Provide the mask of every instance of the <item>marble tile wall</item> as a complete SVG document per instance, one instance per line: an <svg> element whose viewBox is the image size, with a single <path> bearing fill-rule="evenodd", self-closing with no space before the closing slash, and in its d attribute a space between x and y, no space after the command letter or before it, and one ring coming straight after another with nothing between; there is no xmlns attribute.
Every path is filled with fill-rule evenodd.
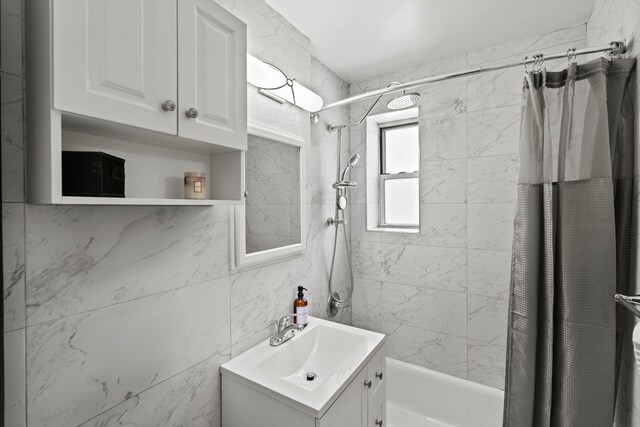
<svg viewBox="0 0 640 427"><path fill-rule="evenodd" d="M420 114L421 172L420 190L421 216L420 234L403 234L365 231L365 198L356 198L352 210L352 245L357 280L352 324L389 334L388 351L392 357L503 389L511 240L515 207L522 68L513 68L434 84L421 88ZM374 77L351 85L351 95L382 87L394 80L405 82L421 77L449 72L480 64L491 65L515 60L530 52L562 52L573 46L582 47L585 42L585 24L557 32L531 37L411 69ZM355 173L365 177L365 133L361 128L351 131L352 151L362 154ZM358 120L370 104L366 101L351 105L351 120ZM551 68L564 66L562 62L549 64ZM384 112L384 106L374 111Z"/></svg>
<svg viewBox="0 0 640 427"><path fill-rule="evenodd" d="M640 58L640 0L596 0L593 12L587 24L586 40L588 45L599 45L606 44L613 40L626 39L629 46L628 56ZM625 341L626 345L623 352L615 422L616 427L636 426L640 425L640 365L635 361L631 344L631 333L634 326L639 320L628 313ZM632 244L634 249L632 279L630 294L640 294L640 263L638 245L638 204L639 200L637 188L640 182L638 169L636 166L636 196L634 200L634 240ZM634 95L636 152L636 165L640 164L640 97L640 87L635 76L632 80L632 91Z"/></svg>
<svg viewBox="0 0 640 427"><path fill-rule="evenodd" d="M307 143L308 199L307 253L291 259L236 271L229 271L229 207L40 206L25 204L23 148L30 124L24 123L23 80L23 12L25 0L0 0L0 75L1 79L3 263L4 269L5 419L8 426L52 427L129 425L134 426L220 426L220 365L273 333L275 318L290 312L298 283L308 288L312 315L324 316L333 235L325 220L333 214L331 179L336 163L335 136L318 127L311 129L308 114L291 106L282 106L249 90L249 118L302 136ZM309 54L309 40L263 1L216 0L249 24L248 50L257 57L277 64L293 77L314 89L329 102L348 96L348 85ZM347 273L342 252L338 254L336 287L345 289ZM331 111L323 119L339 122L348 120L348 109ZM351 323L351 313L347 309L336 320ZM345 138L344 156L348 153L349 139Z"/></svg>

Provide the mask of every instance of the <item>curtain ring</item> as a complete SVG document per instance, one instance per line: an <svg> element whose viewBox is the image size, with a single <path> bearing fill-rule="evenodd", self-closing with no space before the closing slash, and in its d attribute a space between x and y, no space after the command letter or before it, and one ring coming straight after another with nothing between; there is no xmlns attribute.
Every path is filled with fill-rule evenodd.
<svg viewBox="0 0 640 427"><path fill-rule="evenodd" d="M543 54L539 54L535 56L537 57L536 65L536 70L537 72L541 72L543 70L543 66L545 61L544 56Z"/></svg>
<svg viewBox="0 0 640 427"><path fill-rule="evenodd" d="M525 56L523 61L524 69L525 67L525 72L530 72L532 67L530 66L529 61L529 57L527 56Z"/></svg>
<svg viewBox="0 0 640 427"><path fill-rule="evenodd" d="M544 70L544 54L540 53L542 54L538 55L538 62L539 60L538 70L539 72L543 72L541 71Z"/></svg>
<svg viewBox="0 0 640 427"><path fill-rule="evenodd" d="M567 56L568 62L570 65L577 62L577 56L576 51L578 50L574 47L567 50Z"/></svg>

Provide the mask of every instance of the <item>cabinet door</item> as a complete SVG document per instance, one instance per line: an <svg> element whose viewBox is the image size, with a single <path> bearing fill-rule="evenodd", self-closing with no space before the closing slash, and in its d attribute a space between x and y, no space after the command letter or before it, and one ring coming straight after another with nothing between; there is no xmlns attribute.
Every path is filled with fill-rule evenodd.
<svg viewBox="0 0 640 427"><path fill-rule="evenodd" d="M367 365L368 373L368 380L371 380L372 384L371 391L375 391L379 387L384 385L386 378L386 352L384 346L382 346L371 359Z"/></svg>
<svg viewBox="0 0 640 427"><path fill-rule="evenodd" d="M162 107L164 101L169 100L177 103L177 21L176 0L53 0L53 107L64 111L175 135L177 130L177 111L165 111Z"/></svg>
<svg viewBox="0 0 640 427"><path fill-rule="evenodd" d="M369 362L367 366L368 374L368 380L371 380L372 386L369 392L368 401L368 416L367 427L377 427L386 425L386 351L384 345L376 353Z"/></svg>
<svg viewBox="0 0 640 427"><path fill-rule="evenodd" d="M367 395L364 383L367 372L366 366L344 391L316 424L317 427L363 427L367 425Z"/></svg>
<svg viewBox="0 0 640 427"><path fill-rule="evenodd" d="M370 393L368 397L368 416L367 427L383 427L387 425L386 420L386 387L384 381L376 390Z"/></svg>
<svg viewBox="0 0 640 427"><path fill-rule="evenodd" d="M246 149L247 142L246 69L246 25L212 0L180 0L178 27L179 95L178 134L184 137L239 149Z"/></svg>

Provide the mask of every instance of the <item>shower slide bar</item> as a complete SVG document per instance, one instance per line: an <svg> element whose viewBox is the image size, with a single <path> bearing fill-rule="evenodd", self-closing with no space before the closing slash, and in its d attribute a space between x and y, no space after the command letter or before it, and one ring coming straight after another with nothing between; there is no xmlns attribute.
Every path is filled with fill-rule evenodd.
<svg viewBox="0 0 640 427"><path fill-rule="evenodd" d="M614 297L615 301L621 304L634 314L635 316L640 317L640 295L636 296L627 296L620 294L616 294Z"/></svg>
<svg viewBox="0 0 640 427"><path fill-rule="evenodd" d="M540 64L541 61L563 58L573 59L577 56L603 52L607 52L613 56L619 56L626 52L626 41L613 41L606 45L581 49L570 49L566 52L548 55L539 54L525 57L524 60L500 65L483 67L479 66L474 68L423 78L405 83L366 92L331 103L326 105L316 113L332 108L346 105L382 95L400 92L404 90L414 89L432 83L460 77L475 75L485 72L498 70L520 66L527 66L533 64Z"/></svg>

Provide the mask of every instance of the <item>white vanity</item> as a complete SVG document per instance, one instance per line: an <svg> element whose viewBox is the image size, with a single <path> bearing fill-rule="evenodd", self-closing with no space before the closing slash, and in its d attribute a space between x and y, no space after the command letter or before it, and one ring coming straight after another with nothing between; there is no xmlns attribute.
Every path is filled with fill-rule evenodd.
<svg viewBox="0 0 640 427"><path fill-rule="evenodd" d="M270 346L268 340L264 341L222 366L222 425L229 427L261 426L270 427L378 427L386 425L385 418L386 385L384 335L311 317L308 326L287 342L277 347Z"/></svg>

